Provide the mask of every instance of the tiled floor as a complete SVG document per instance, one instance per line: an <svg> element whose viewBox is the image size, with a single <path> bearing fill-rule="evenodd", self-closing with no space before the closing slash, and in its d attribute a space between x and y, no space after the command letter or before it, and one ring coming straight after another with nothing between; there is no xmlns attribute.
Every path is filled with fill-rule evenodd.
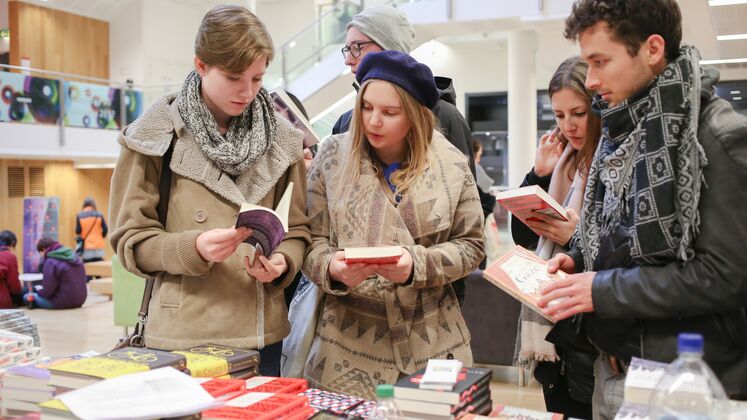
<svg viewBox="0 0 747 420"><path fill-rule="evenodd" d="M32 320L38 324L39 332L44 355L51 356L66 356L91 350L102 352L109 350L124 333L123 327L113 326L113 303L103 296L91 292L83 308L67 310L46 310L40 309L26 310ZM494 402L527 408L540 409L544 407L541 390L536 383L527 387L520 387L515 383L494 382L491 385L492 398Z"/></svg>

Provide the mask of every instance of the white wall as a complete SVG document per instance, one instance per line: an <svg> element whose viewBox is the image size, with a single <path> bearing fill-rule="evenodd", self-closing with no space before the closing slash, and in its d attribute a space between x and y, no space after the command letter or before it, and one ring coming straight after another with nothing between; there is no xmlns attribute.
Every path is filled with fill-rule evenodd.
<svg viewBox="0 0 747 420"><path fill-rule="evenodd" d="M257 9L256 14L267 27L275 45L276 49L280 47L303 29L316 20L317 14L317 9L312 0L286 0L264 1L259 0L256 5Z"/></svg>
<svg viewBox="0 0 747 420"><path fill-rule="evenodd" d="M143 4L144 0L131 0L126 7L121 7L115 18L109 22L110 66L110 79L120 82L124 82L128 79L132 79L136 84L144 84L144 63Z"/></svg>

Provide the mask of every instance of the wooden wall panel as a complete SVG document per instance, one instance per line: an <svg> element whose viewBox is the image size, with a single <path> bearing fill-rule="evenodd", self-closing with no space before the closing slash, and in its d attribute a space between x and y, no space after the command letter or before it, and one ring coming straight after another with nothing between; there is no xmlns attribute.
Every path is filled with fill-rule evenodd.
<svg viewBox="0 0 747 420"><path fill-rule="evenodd" d="M14 0L9 0L9 26L11 31L10 58L10 65L20 65L21 56L31 58L32 67L47 70L100 78L109 79L109 26L108 22L85 17Z"/></svg>
<svg viewBox="0 0 747 420"><path fill-rule="evenodd" d="M0 160L0 230L5 229L13 230L19 241L16 251L20 264L22 263L21 252L23 248L23 198L9 198L7 188L7 168L17 166L26 168L26 179L28 180L29 167L44 167L44 181L45 196L56 196L60 198L59 239L65 246L75 247L75 216L80 210L84 199L88 196L93 197L97 204L98 210L104 214L105 219L108 224L108 207L110 183L113 169L75 169L72 162L58 161ZM110 258L113 252L107 241L106 258ZM28 195L29 186L27 181L26 186L26 194Z"/></svg>

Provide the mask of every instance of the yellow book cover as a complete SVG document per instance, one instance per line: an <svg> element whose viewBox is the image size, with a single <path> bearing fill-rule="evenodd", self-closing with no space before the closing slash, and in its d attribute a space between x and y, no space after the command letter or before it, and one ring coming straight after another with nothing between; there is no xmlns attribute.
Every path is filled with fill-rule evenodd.
<svg viewBox="0 0 747 420"><path fill-rule="evenodd" d="M53 410L64 411L69 412L70 410L64 404L61 400L60 400L56 398L38 404L41 408L45 408Z"/></svg>
<svg viewBox="0 0 747 420"><path fill-rule="evenodd" d="M259 362L259 353L255 350L245 350L222 345L210 344L204 344L187 349L172 352L181 355L187 358L187 367L192 377L216 377L257 366Z"/></svg>
<svg viewBox="0 0 747 420"><path fill-rule="evenodd" d="M113 351L97 356L74 360L54 365L48 368L52 374L70 374L78 376L107 379L133 373L141 372L166 366L171 366L181 370L185 369L186 362L185 357L169 352L143 348L125 347L125 348Z"/></svg>

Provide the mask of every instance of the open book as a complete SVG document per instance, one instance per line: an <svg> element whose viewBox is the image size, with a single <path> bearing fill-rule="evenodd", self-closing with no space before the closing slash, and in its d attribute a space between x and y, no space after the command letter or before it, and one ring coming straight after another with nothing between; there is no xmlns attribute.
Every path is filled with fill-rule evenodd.
<svg viewBox="0 0 747 420"><path fill-rule="evenodd" d="M258 251L268 258L276 250L288 231L288 220L293 188L294 183L290 181L285 191L275 210L256 205L245 203L241 206L235 227L237 228L243 226L251 229L253 233L244 241L251 245ZM250 258L253 262L253 254Z"/></svg>
<svg viewBox="0 0 747 420"><path fill-rule="evenodd" d="M521 246L517 245L508 252L500 257L483 272L483 276L489 281L536 312L550 321L554 322L551 318L547 317L537 304L541 289L547 286L556 280L564 278L566 274L559 270L555 275L547 272L547 262ZM550 305L557 303L551 300Z"/></svg>
<svg viewBox="0 0 747 420"><path fill-rule="evenodd" d="M303 144L305 149L320 142L316 133L310 123L283 89L278 89L270 92L276 112L284 117L296 128L300 130L304 133L304 139Z"/></svg>
<svg viewBox="0 0 747 420"><path fill-rule="evenodd" d="M567 213L565 209L545 191L539 185L534 185L501 192L496 195L496 201L524 223L528 220L532 220L531 212L536 211L564 221L568 219Z"/></svg>
<svg viewBox="0 0 747 420"><path fill-rule="evenodd" d="M347 247L344 249L345 255L345 260L346 264L360 263L375 264L382 264L397 263L403 251L401 246L373 246L371 247Z"/></svg>

